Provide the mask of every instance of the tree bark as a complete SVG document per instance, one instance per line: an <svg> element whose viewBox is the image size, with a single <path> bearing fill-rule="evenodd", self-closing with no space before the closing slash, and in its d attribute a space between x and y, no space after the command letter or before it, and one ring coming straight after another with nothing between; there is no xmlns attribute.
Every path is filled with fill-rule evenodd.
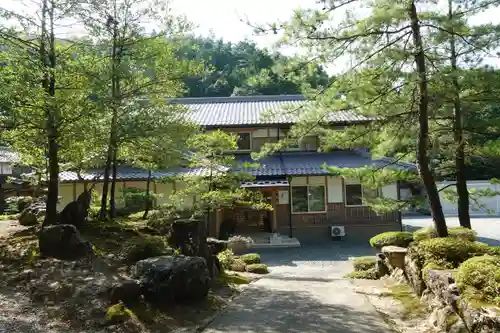
<svg viewBox="0 0 500 333"><path fill-rule="evenodd" d="M49 100L46 106L47 123L46 124L48 151L48 164L49 170L48 191L46 205L46 215L43 223L42 228L47 225L57 223L57 212L59 176L58 149L57 138L58 140L58 123L59 119L57 107L54 103L53 99L55 95L55 87L56 81L54 71L56 67L56 61L54 27L54 4L51 0L49 8L47 0L44 0L42 6L42 39L40 47L40 57L43 62L45 71L42 84ZM45 47L44 36L47 32L49 41L49 49L47 54ZM48 31L46 25L47 13L50 27Z"/></svg>
<svg viewBox="0 0 500 333"><path fill-rule="evenodd" d="M415 4L415 1L411 1L408 9L408 13L411 23L412 34L415 51L414 57L418 76L418 88L419 96L418 100L419 116L419 130L417 154L417 163L420 175L428 196L428 201L436 230L439 237L446 237L448 234L446 223L433 173L430 169L428 152L430 143L429 138L428 103L428 88L427 75L423 45L420 29L420 24Z"/></svg>
<svg viewBox="0 0 500 333"><path fill-rule="evenodd" d="M461 106L460 91L460 87L457 76L458 74L457 57L455 41L455 36L453 35L453 13L452 0L448 0L448 17L451 25L450 30L452 34L450 37L450 50L451 76L453 89L454 125L454 141L456 145L455 154L456 182L456 186L458 198L458 215L460 224L462 227L471 228L471 223L469 211L469 192L467 186L465 155L465 141L463 137L463 114Z"/></svg>
<svg viewBox="0 0 500 333"><path fill-rule="evenodd" d="M143 219L146 219L148 215L150 208L151 203L150 202L150 188L152 173L150 168L148 171L148 176L146 186L146 201L145 210L143 215Z"/></svg>
<svg viewBox="0 0 500 333"><path fill-rule="evenodd" d="M116 198L115 200L116 194L116 188L117 166L117 153L116 142L115 145L113 149L112 168L112 177L111 181L110 198L110 218L112 219L116 217Z"/></svg>

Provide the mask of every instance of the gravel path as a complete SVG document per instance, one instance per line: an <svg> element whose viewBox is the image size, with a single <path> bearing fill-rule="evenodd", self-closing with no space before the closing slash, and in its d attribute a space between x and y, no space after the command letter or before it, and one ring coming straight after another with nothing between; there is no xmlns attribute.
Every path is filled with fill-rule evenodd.
<svg viewBox="0 0 500 333"><path fill-rule="evenodd" d="M365 247L350 247L344 243L329 243L322 246L304 246L300 249L278 250L261 252L263 262L269 265L271 272L245 289L224 314L220 316L206 329L206 333L236 332L249 333L299 332L330 333L386 333L392 331L365 296L355 292L356 286L350 281L341 277L352 270L352 264L346 261L351 257L372 254L372 250Z"/></svg>

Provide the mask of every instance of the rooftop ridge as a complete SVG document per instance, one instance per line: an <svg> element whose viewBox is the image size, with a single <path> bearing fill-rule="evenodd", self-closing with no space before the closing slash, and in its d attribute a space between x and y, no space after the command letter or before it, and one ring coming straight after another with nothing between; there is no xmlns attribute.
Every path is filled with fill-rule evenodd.
<svg viewBox="0 0 500 333"><path fill-rule="evenodd" d="M277 101L281 102L292 101L302 101L306 100L306 97L302 95L254 95L250 96L235 96L213 97L189 97L173 98L166 100L171 103L180 104L196 104L219 103L231 103L254 102L270 102Z"/></svg>

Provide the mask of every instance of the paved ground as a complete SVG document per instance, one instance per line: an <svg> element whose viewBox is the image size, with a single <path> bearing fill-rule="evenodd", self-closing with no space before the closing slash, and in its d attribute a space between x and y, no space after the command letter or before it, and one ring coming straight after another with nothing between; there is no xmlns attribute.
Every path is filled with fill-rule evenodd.
<svg viewBox="0 0 500 333"><path fill-rule="evenodd" d="M352 270L352 266L347 260L351 257L375 253L366 246L349 246L344 243L329 243L323 246L303 246L303 248L260 251L263 261L269 265L271 273L249 286L233 303L226 312L216 319L204 332L209 333L231 332L252 333L298 332L305 333L386 333L391 331L365 296L354 292L354 285L341 277Z"/></svg>
<svg viewBox="0 0 500 333"><path fill-rule="evenodd" d="M478 233L478 237L480 241L485 242L491 245L495 245L500 246L500 217L487 217L483 218L472 218L471 220L472 228ZM412 217L403 219L403 224L407 227L409 231L422 227L431 226L432 224L432 219L429 217ZM448 226L459 226L458 218L454 217L447 217L446 220Z"/></svg>

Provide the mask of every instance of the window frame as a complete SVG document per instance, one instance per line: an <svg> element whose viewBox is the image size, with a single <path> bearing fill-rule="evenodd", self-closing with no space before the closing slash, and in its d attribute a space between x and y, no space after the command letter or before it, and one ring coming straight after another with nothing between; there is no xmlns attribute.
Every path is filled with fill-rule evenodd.
<svg viewBox="0 0 500 333"><path fill-rule="evenodd" d="M327 194L327 188L326 184L307 184L303 185L292 185L290 190L291 192L291 203L290 201L292 215L303 214L311 214L326 213L328 209ZM325 210L319 211L310 211L309 190L310 187L323 187L324 209ZM307 191L307 208L308 210L304 212L298 212L294 211L294 207L293 188L297 188L298 187L305 187Z"/></svg>
<svg viewBox="0 0 500 333"><path fill-rule="evenodd" d="M302 142L301 144L302 138L298 138L300 139L297 139L297 145L293 147L289 146L288 146L284 149L287 151L302 151ZM280 133L280 140L285 139L286 139L290 130L291 129L279 129ZM282 139L281 134L283 134L283 138Z"/></svg>
<svg viewBox="0 0 500 333"><path fill-rule="evenodd" d="M247 149L241 149L237 146L236 150L233 151L240 152L247 152L252 151L253 145L253 138L252 131L240 131L236 132L236 134L240 139L240 134L249 134L249 139L250 147ZM238 146L238 143L239 139L238 139L237 144Z"/></svg>
<svg viewBox="0 0 500 333"><path fill-rule="evenodd" d="M365 190L364 186L360 183L346 183L344 180L344 203L345 207L367 207L370 205L365 204L364 197L365 199ZM349 186L350 185L354 185L358 186L359 185L361 189L361 204L357 205L349 205L347 202L347 186ZM378 198L380 195L380 189L377 188L375 191L375 194Z"/></svg>

